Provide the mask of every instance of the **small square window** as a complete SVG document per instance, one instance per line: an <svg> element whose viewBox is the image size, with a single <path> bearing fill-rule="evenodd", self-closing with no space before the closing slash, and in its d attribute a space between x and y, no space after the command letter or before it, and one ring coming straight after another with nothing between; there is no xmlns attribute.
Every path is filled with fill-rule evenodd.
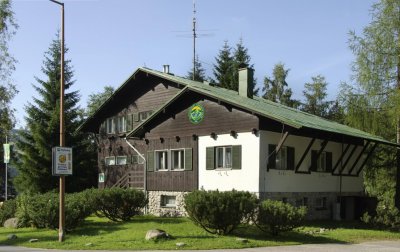
<svg viewBox="0 0 400 252"><path fill-rule="evenodd" d="M116 164L119 165L126 165L127 163L127 156L117 156L116 160Z"/></svg>
<svg viewBox="0 0 400 252"><path fill-rule="evenodd" d="M156 170L168 170L168 152L166 151L157 151L155 152L156 158Z"/></svg>
<svg viewBox="0 0 400 252"><path fill-rule="evenodd" d="M325 172L326 170L326 152L322 152L319 157L317 161L317 171Z"/></svg>
<svg viewBox="0 0 400 252"><path fill-rule="evenodd" d="M105 160L105 165L109 166L114 165L115 165L115 157L113 156L109 157L106 157Z"/></svg>
<svg viewBox="0 0 400 252"><path fill-rule="evenodd" d="M126 132L126 120L125 116L120 116L122 117L118 117L118 132L122 133L125 132Z"/></svg>
<svg viewBox="0 0 400 252"><path fill-rule="evenodd" d="M107 119L107 132L108 134L112 134L115 133L115 122L114 118L111 118Z"/></svg>
<svg viewBox="0 0 400 252"><path fill-rule="evenodd" d="M316 208L319 209L326 209L327 205L327 198L325 197L319 197L321 198L316 198L315 205Z"/></svg>
<svg viewBox="0 0 400 252"><path fill-rule="evenodd" d="M287 148L286 146L282 146L279 152L277 153L276 158L276 169L285 170L287 169Z"/></svg>
<svg viewBox="0 0 400 252"><path fill-rule="evenodd" d="M175 208L176 206L176 196L164 195L162 195L161 198L161 207L166 207Z"/></svg>
<svg viewBox="0 0 400 252"><path fill-rule="evenodd" d="M216 168L232 168L232 146L226 146L224 147L216 147Z"/></svg>

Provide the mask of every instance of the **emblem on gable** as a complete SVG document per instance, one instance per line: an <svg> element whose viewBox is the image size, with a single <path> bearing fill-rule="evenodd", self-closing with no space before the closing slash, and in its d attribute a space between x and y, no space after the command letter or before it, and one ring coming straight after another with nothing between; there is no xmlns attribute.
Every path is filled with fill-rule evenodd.
<svg viewBox="0 0 400 252"><path fill-rule="evenodd" d="M188 116L191 123L196 124L198 124L204 119L205 111L204 107L201 104L195 103L190 108L188 112Z"/></svg>

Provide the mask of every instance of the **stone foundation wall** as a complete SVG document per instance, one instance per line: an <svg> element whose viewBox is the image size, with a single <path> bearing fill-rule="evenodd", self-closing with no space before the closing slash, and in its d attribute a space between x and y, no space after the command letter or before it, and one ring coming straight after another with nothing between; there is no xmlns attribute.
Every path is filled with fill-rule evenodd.
<svg viewBox="0 0 400 252"><path fill-rule="evenodd" d="M183 192L161 191L148 191L148 213L157 216L169 216L174 217L187 216L186 212L184 208L184 196L189 192ZM176 196L175 207L168 207L162 206L162 202L161 200L162 196Z"/></svg>

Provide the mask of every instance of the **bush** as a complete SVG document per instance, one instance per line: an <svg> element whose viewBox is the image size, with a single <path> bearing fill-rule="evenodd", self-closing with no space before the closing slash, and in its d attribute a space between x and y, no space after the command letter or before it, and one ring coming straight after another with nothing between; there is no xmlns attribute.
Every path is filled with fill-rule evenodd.
<svg viewBox="0 0 400 252"><path fill-rule="evenodd" d="M273 235L278 235L280 232L289 231L296 227L300 226L307 212L306 207L301 207L297 208L287 203L284 203L280 201L266 200L260 203L260 205L257 212L254 216L254 222L257 227L263 231L271 233Z"/></svg>
<svg viewBox="0 0 400 252"><path fill-rule="evenodd" d="M400 230L400 213L398 209L396 207L392 206L386 206L382 204L378 204L378 206L376 210L376 215L374 216L369 215L367 212L361 217L361 220L367 224L370 224L376 227L384 229L396 230L396 231Z"/></svg>
<svg viewBox="0 0 400 252"><path fill-rule="evenodd" d="M4 201L3 204L0 209L0 225L2 226L6 220L11 218L15 217L17 205L16 202L16 200L12 199L10 200Z"/></svg>
<svg viewBox="0 0 400 252"><path fill-rule="evenodd" d="M210 233L215 234L222 235L231 233L238 225L244 221L248 221L250 217L257 205L258 200L257 200L256 196L248 192L234 191L235 190L226 192L212 191L195 191L190 193L185 196L185 208L191 220L197 225L201 227Z"/></svg>
<svg viewBox="0 0 400 252"><path fill-rule="evenodd" d="M133 216L138 215L143 207L147 204L147 200L144 193L140 191L133 189L111 188L100 190L97 196L97 210L103 215L109 219L113 221L125 221L130 220Z"/></svg>
<svg viewBox="0 0 400 252"><path fill-rule="evenodd" d="M59 194L55 192L49 192L42 194L25 194L17 196L17 216L19 219L19 226L33 226L39 228L58 228L59 224ZM94 206L95 200L91 195L91 190L87 190L79 193L67 194L65 196L65 229L70 230L75 228L82 224L85 218L92 214L95 210Z"/></svg>

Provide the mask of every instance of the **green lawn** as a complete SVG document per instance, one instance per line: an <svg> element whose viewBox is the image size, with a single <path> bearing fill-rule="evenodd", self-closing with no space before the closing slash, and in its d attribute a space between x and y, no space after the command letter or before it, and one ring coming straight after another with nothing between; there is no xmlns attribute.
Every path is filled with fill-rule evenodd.
<svg viewBox="0 0 400 252"><path fill-rule="evenodd" d="M204 249L237 248L267 246L289 245L311 243L348 243L377 240L400 239L400 232L369 230L359 223L353 222L313 222L293 232L286 233L276 237L264 234L254 227L250 226L244 226L235 231L232 235L219 237L208 233L193 224L187 218L162 218L145 216L134 218L131 222L114 223L102 218L92 217L88 218L84 226L68 233L64 243L58 243L58 230L36 229L32 228L10 229L0 228L0 245L13 245L31 247L67 249L119 249L123 250L154 249L177 249L176 243L181 242L187 243L184 249ZM173 239L155 242L144 239L147 230L156 228L165 230L172 235ZM16 234L19 238L15 240L7 240L8 234ZM237 237L248 239L248 243L237 241ZM35 243L28 243L28 240L36 237L39 241ZM320 228L329 229L323 233L319 233ZM91 243L90 247L85 245Z"/></svg>

